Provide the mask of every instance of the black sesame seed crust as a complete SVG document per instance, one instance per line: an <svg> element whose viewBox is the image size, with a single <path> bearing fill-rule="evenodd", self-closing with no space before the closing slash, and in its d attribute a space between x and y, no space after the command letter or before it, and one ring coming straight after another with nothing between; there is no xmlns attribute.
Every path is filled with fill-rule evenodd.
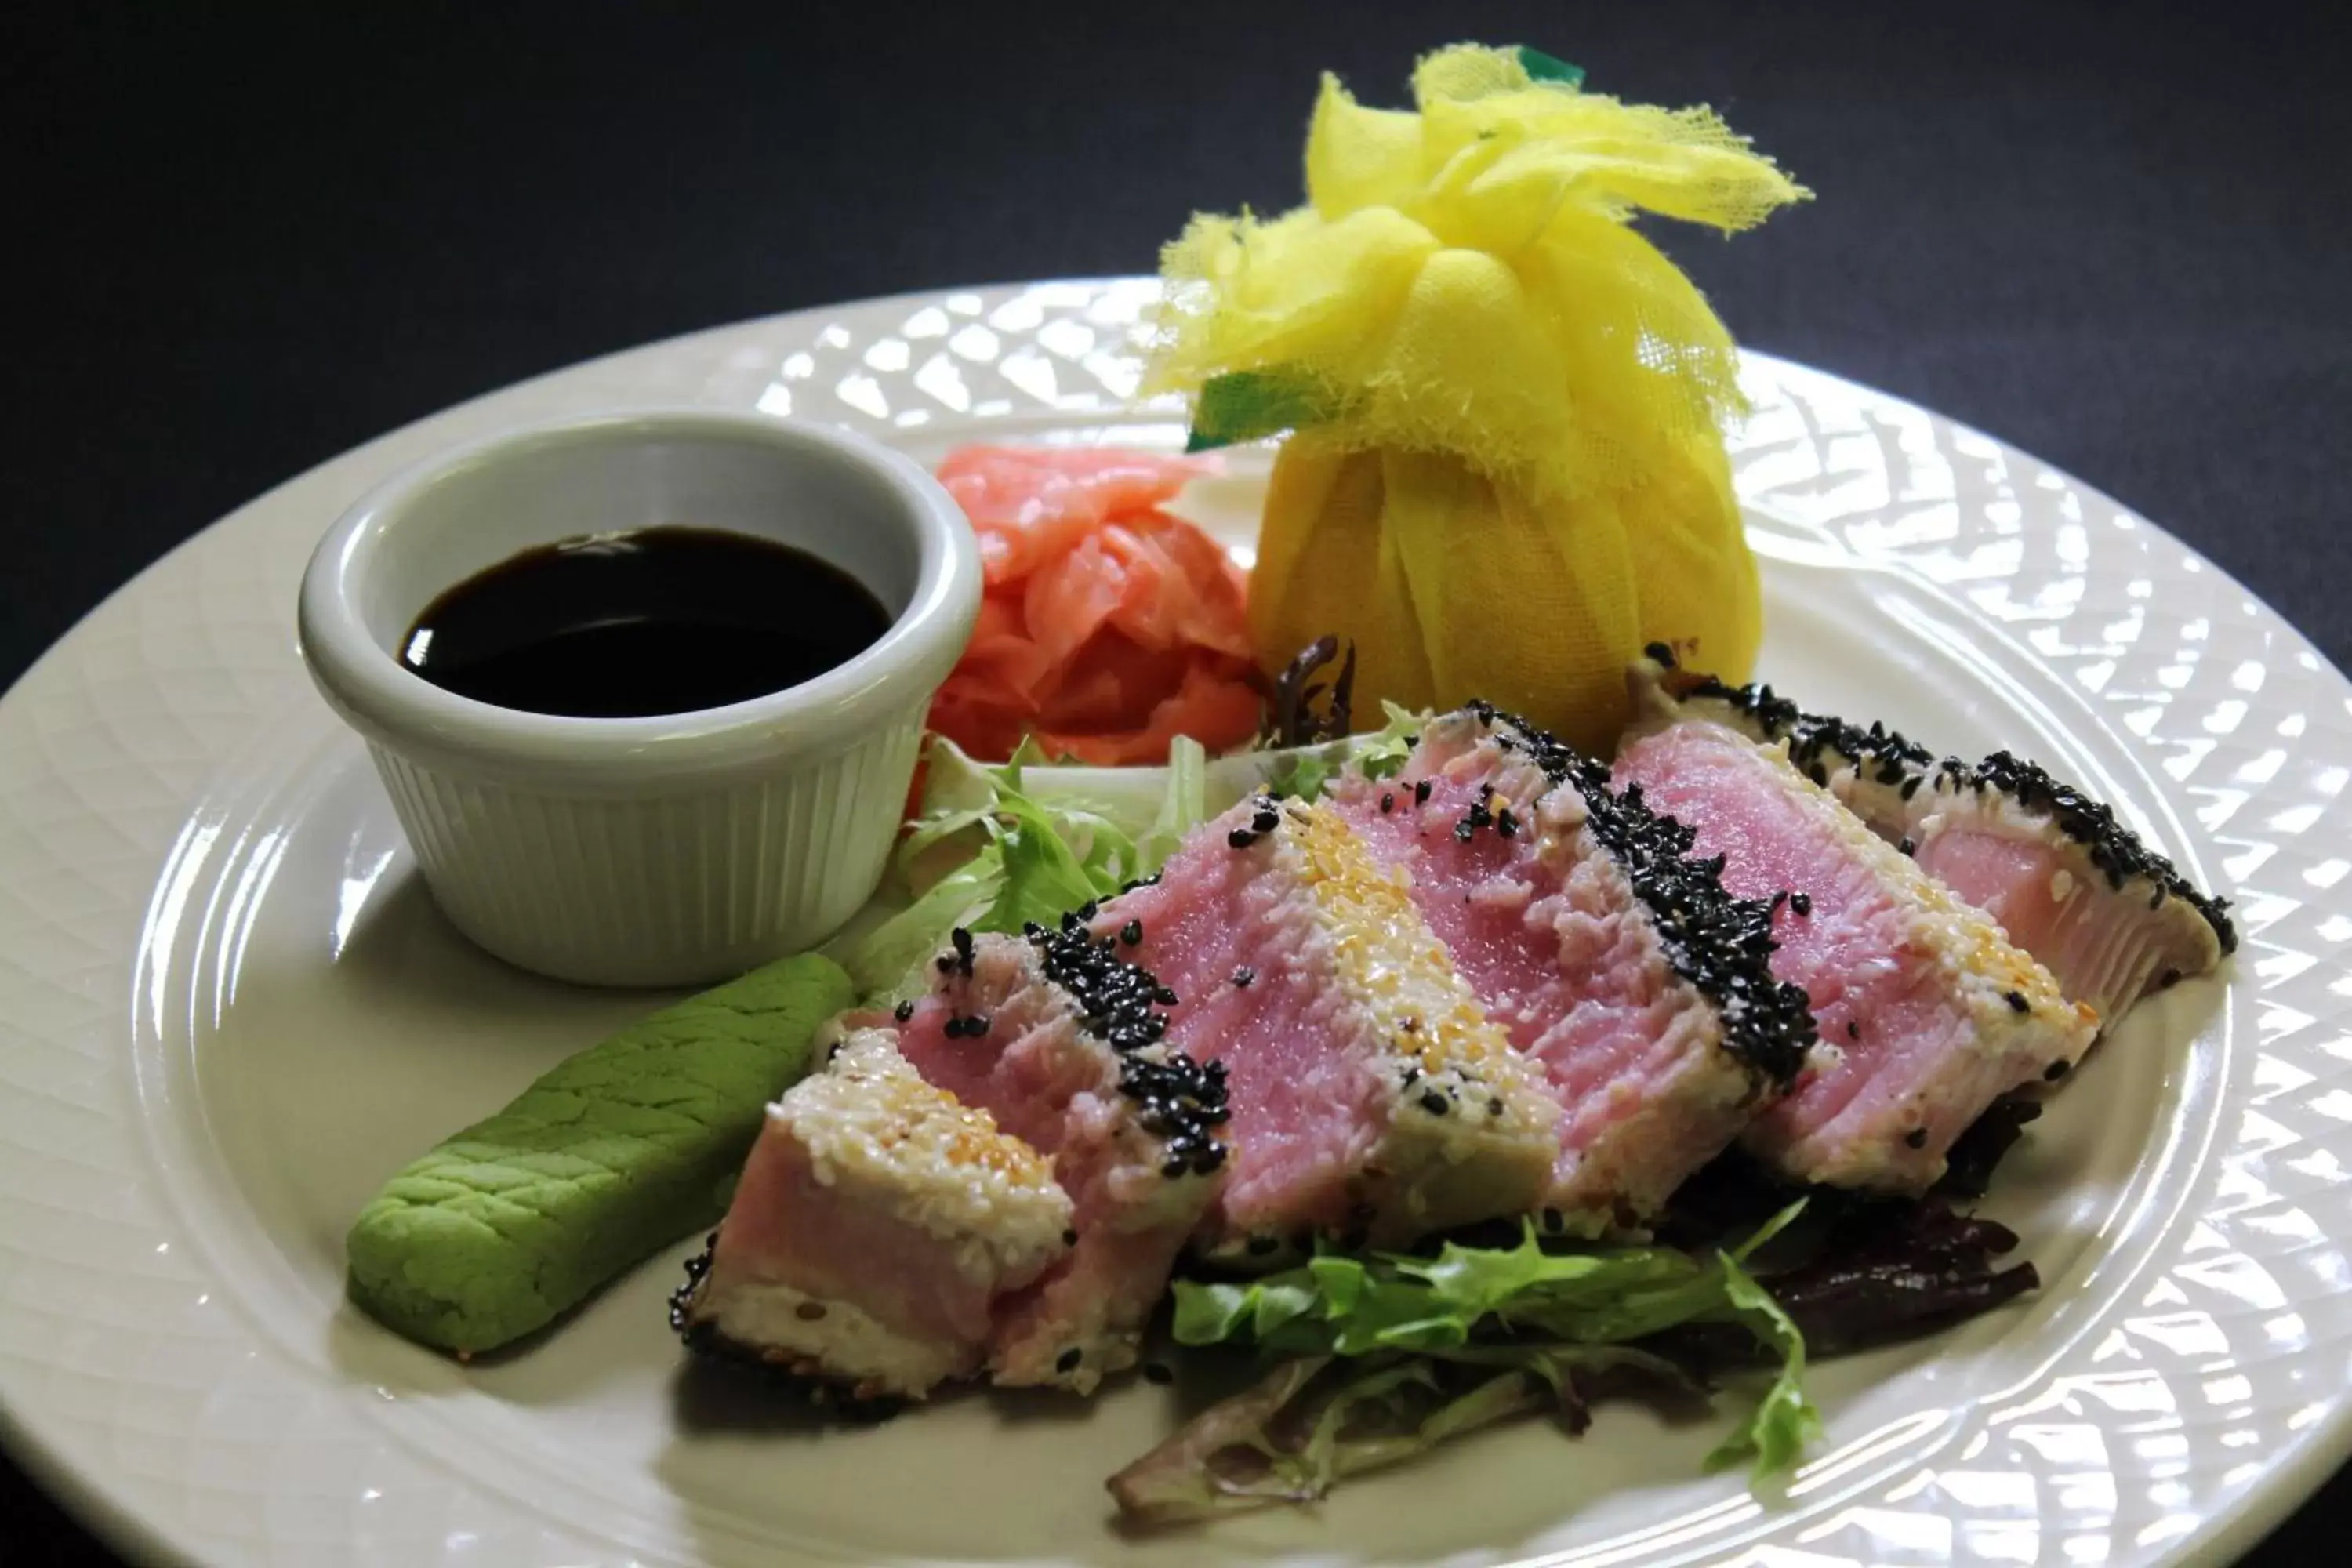
<svg viewBox="0 0 2352 1568"><path fill-rule="evenodd" d="M1925 747L1876 722L1864 730L1834 717L1805 713L1792 700L1778 696L1768 683L1731 687L1710 676L1699 679L1681 689L1684 700L1705 699L1721 702L1745 717L1769 739L1789 741L1791 763L1809 773L1822 763L1850 763L1889 786L1934 772L1939 761Z"/></svg>
<svg viewBox="0 0 2352 1568"><path fill-rule="evenodd" d="M1218 1130L1228 1119L1226 1072L1222 1063L1202 1064L1181 1052L1142 1054L1160 1042L1168 1024L1163 1011L1177 999L1151 973L1120 956L1118 938L1093 936L1087 923L1095 912L1090 908L1065 916L1057 931L1032 924L1024 934L1039 954L1043 973L1072 998L1081 1029L1109 1045L1119 1059L1119 1092L1140 1106L1139 1124L1164 1142L1162 1173L1172 1181L1188 1173L1206 1175L1222 1168L1229 1154Z"/></svg>
<svg viewBox="0 0 2352 1568"><path fill-rule="evenodd" d="M1733 1058L1782 1087L1794 1079L1818 1034L1805 991L1772 978L1771 903L1734 898L1720 883L1723 860L1689 858L1696 831L1647 807L1637 786L1612 793L1606 766L1582 756L1549 734L1485 702L1473 702L1468 710L1507 747L1525 753L1554 784L1574 786L1586 804L1586 828L1618 865L1653 921L1671 968L1717 1006L1726 1048Z"/></svg>
<svg viewBox="0 0 2352 1568"><path fill-rule="evenodd" d="M1972 788L1995 788L2030 809L2047 809L2061 833L2084 846L2092 862L2117 889L2134 877L2146 878L2156 885L2151 909L2168 894L2191 905L2211 926L2224 953L2233 952L2239 939L2227 912L2228 900L2201 893L2166 858L2152 849L2116 820L2110 805L2055 779L2041 767L2000 751L1976 765L1969 776Z"/></svg>
<svg viewBox="0 0 2352 1568"><path fill-rule="evenodd" d="M1718 701L1744 717L1768 739L1788 742L1791 762L1820 782L1829 765L1848 764L1883 786L1899 786L1902 798L1908 802L1925 783L1952 794L1993 789L2029 809L2046 810L2062 835L2084 847L2092 863L2117 890L2137 877L2153 882L2152 909L2168 895L2189 903L2210 923L2224 954L2234 951L2238 938L2225 900L2200 892L2172 863L2117 820L2110 805L2003 750L1972 765L1956 758L1937 759L1927 748L1874 721L1865 729L1832 716L1807 713L1764 683L1733 687L1706 676L1683 688L1682 699Z"/></svg>

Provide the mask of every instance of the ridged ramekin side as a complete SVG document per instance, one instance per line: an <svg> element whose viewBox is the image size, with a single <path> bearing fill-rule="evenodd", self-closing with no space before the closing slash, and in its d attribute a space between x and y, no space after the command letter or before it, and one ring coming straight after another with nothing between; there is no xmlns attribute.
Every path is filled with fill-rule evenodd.
<svg viewBox="0 0 2352 1568"><path fill-rule="evenodd" d="M912 774L924 714L918 707L884 721L845 749L791 763L772 776L623 798L568 795L491 777L434 771L380 744L369 749L439 907L467 937L508 963L560 979L604 986L688 986L726 978L770 959L813 946L849 919L870 893L890 852Z"/></svg>

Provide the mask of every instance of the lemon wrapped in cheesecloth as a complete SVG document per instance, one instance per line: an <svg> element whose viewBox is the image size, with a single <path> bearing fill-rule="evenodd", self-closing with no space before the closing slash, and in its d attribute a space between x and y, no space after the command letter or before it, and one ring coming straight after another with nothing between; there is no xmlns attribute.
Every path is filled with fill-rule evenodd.
<svg viewBox="0 0 2352 1568"><path fill-rule="evenodd" d="M1577 69L1533 51L1456 46L1424 58L1412 80L1418 111L1368 110L1327 75L1307 136L1307 205L1275 219L1198 216L1163 255L1163 300L1147 390L1191 392L1196 448L1291 431L1275 464L1248 598L1252 643L1269 670L1325 633L1356 645L1358 713L1378 714L1377 697L1419 710L1482 698L1516 710L1587 749L1605 749L1625 718L1625 669L1650 643L1671 644L1686 666L1744 680L1761 638L1759 590L1733 492L1722 431L1741 407L1734 342L1695 286L1630 223L1643 211L1736 232L1806 194L1706 109L1665 110L1582 92Z"/></svg>

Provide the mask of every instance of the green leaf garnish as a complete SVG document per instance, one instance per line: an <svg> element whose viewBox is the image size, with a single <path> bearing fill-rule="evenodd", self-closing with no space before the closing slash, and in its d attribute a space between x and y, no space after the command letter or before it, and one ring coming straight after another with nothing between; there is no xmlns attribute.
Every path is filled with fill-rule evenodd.
<svg viewBox="0 0 2352 1568"><path fill-rule="evenodd" d="M1334 773L1344 764L1344 758L1333 758L1321 750L1302 750L1284 755L1267 774L1264 792L1276 798L1293 798L1307 801L1318 800Z"/></svg>
<svg viewBox="0 0 2352 1568"><path fill-rule="evenodd" d="M1183 736L1172 742L1158 811L1148 822L1083 798L1040 799L1024 785L1024 770L1044 761L1027 743L1004 765L977 764L951 742L935 737L929 743L925 801L898 853L896 868L911 901L876 928L827 947L869 998L886 998L918 982L920 969L959 926L975 931L1018 932L1027 921L1052 926L1072 909L1116 894L1130 880L1158 871L1190 830L1207 818L1204 751Z"/></svg>
<svg viewBox="0 0 2352 1568"><path fill-rule="evenodd" d="M1706 1458L1708 1468L1718 1468L1752 1456L1754 1473L1761 1477L1793 1467L1805 1443L1821 1430L1821 1416L1801 1388L1806 1352L1801 1333L1777 1301L1727 1254L1719 1257L1728 1304L1718 1315L1744 1322L1765 1346L1779 1352L1782 1362L1777 1377L1751 1414Z"/></svg>
<svg viewBox="0 0 2352 1568"><path fill-rule="evenodd" d="M1580 88L1586 74L1580 67L1526 46L1519 46L1516 52L1522 68L1533 81L1556 83L1570 88Z"/></svg>
<svg viewBox="0 0 2352 1568"><path fill-rule="evenodd" d="M1425 1350L1467 1344L1482 1330L1535 1331L1575 1343L1604 1344L1642 1339L1684 1323L1721 1316L1748 1323L1772 1344L1780 1325L1756 1316L1731 1282L1742 1280L1741 1292L1761 1294L1731 1254L1704 1258L1664 1246L1548 1249L1528 1223L1518 1244L1508 1247L1472 1247L1448 1242L1433 1259L1385 1253L1319 1255L1300 1266L1246 1282L1176 1281L1174 1334L1180 1344L1255 1343L1287 1352L1359 1355L1387 1350ZM1803 1205L1800 1202L1765 1224L1740 1254L1784 1226Z"/></svg>
<svg viewBox="0 0 2352 1568"><path fill-rule="evenodd" d="M1315 382L1299 374L1276 370L1234 372L1211 378L1200 388L1185 447L1190 454L1257 439L1329 419L1337 411Z"/></svg>
<svg viewBox="0 0 2352 1568"><path fill-rule="evenodd" d="M1402 770L1431 715L1412 711L1384 699L1382 705L1387 722L1382 731L1354 738L1350 742L1352 765L1367 778L1376 780L1391 777Z"/></svg>

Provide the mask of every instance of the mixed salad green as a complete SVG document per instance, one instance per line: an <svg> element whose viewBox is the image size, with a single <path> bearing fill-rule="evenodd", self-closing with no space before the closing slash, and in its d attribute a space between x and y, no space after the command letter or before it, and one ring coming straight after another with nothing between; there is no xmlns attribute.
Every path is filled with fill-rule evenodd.
<svg viewBox="0 0 2352 1568"><path fill-rule="evenodd" d="M1664 1246L1554 1248L1528 1226L1515 1245L1479 1247L1448 1242L1433 1256L1320 1254L1297 1268L1247 1282L1179 1280L1174 1287L1173 1337L1181 1345L1254 1344L1275 1366L1255 1387L1215 1406L1110 1482L1125 1511L1144 1522L1175 1522L1268 1500L1310 1500L1345 1477L1404 1460L1451 1436L1550 1405L1580 1423L1590 1379L1628 1371L1674 1389L1700 1389L1688 1366L1643 1343L1687 1324L1719 1323L1741 1326L1779 1365L1778 1374L1707 1460L1710 1468L1750 1458L1759 1475L1790 1468L1820 1422L1801 1387L1806 1351L1801 1331L1745 1268L1745 1259L1799 1215L1801 1200L1775 1215L1737 1247L1699 1255Z"/></svg>

